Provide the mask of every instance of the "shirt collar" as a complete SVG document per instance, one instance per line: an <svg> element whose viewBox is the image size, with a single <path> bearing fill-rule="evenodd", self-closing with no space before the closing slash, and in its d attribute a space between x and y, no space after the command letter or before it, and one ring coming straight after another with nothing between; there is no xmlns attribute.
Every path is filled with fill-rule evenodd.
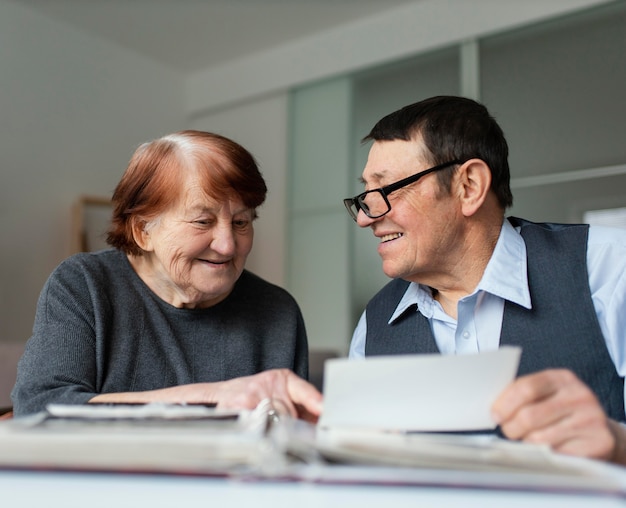
<svg viewBox="0 0 626 508"><path fill-rule="evenodd" d="M527 275L527 259L526 246L519 232L510 224L508 220L504 220L502 228L492 256L488 263L482 278L473 294L484 291L529 309L531 308L531 301ZM432 317L434 302L430 288L416 283L410 283L389 321L390 324L406 311L410 306L415 305L424 316L428 318Z"/></svg>

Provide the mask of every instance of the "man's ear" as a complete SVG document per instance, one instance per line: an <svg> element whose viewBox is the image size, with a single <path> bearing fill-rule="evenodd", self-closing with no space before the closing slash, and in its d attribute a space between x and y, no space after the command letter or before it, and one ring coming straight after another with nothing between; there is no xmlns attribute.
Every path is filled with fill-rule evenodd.
<svg viewBox="0 0 626 508"><path fill-rule="evenodd" d="M143 219L135 218L132 223L132 230L133 238L135 242L142 250L147 251L152 251L152 241L149 230L146 227L147 221Z"/></svg>
<svg viewBox="0 0 626 508"><path fill-rule="evenodd" d="M471 159L461 165L457 172L458 178L458 189L461 200L462 212L465 216L472 216L479 210L486 200L491 188L491 171L488 165L482 159Z"/></svg>

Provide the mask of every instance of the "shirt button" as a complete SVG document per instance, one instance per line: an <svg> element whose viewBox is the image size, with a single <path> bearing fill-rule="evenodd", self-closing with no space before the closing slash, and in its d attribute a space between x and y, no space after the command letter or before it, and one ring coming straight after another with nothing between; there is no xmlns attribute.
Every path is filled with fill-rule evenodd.
<svg viewBox="0 0 626 508"><path fill-rule="evenodd" d="M463 332L463 335L462 335L464 339L469 339L470 337L470 333L467 331Z"/></svg>

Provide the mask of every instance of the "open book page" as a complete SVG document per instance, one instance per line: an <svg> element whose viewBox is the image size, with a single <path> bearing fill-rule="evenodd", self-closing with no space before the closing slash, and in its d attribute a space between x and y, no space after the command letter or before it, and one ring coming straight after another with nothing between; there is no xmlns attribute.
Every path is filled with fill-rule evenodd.
<svg viewBox="0 0 626 508"><path fill-rule="evenodd" d="M585 476L596 471L595 461L585 461L555 453L547 446L530 444L507 440L493 435L479 434L475 435L467 434L408 433L337 429L317 429L317 449L327 458L340 462L361 463L478 471L521 472L525 471L543 474L568 474Z"/></svg>
<svg viewBox="0 0 626 508"><path fill-rule="evenodd" d="M491 435L411 433L322 428L299 421L284 419L280 425L274 426L268 436L283 453L292 459L281 468L261 473L266 477L275 475L300 481L328 484L348 484L466 488L530 491L547 491L607 495L626 498L626 468L602 462L554 453L549 448L505 440Z"/></svg>

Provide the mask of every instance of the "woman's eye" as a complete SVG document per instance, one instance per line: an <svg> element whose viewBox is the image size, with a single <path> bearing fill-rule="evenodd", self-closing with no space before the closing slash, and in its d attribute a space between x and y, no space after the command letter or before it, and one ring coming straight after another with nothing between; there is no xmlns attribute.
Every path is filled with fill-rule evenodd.
<svg viewBox="0 0 626 508"><path fill-rule="evenodd" d="M249 225L249 221L245 220L236 220L238 221L234 221L233 224L236 229L244 229Z"/></svg>

